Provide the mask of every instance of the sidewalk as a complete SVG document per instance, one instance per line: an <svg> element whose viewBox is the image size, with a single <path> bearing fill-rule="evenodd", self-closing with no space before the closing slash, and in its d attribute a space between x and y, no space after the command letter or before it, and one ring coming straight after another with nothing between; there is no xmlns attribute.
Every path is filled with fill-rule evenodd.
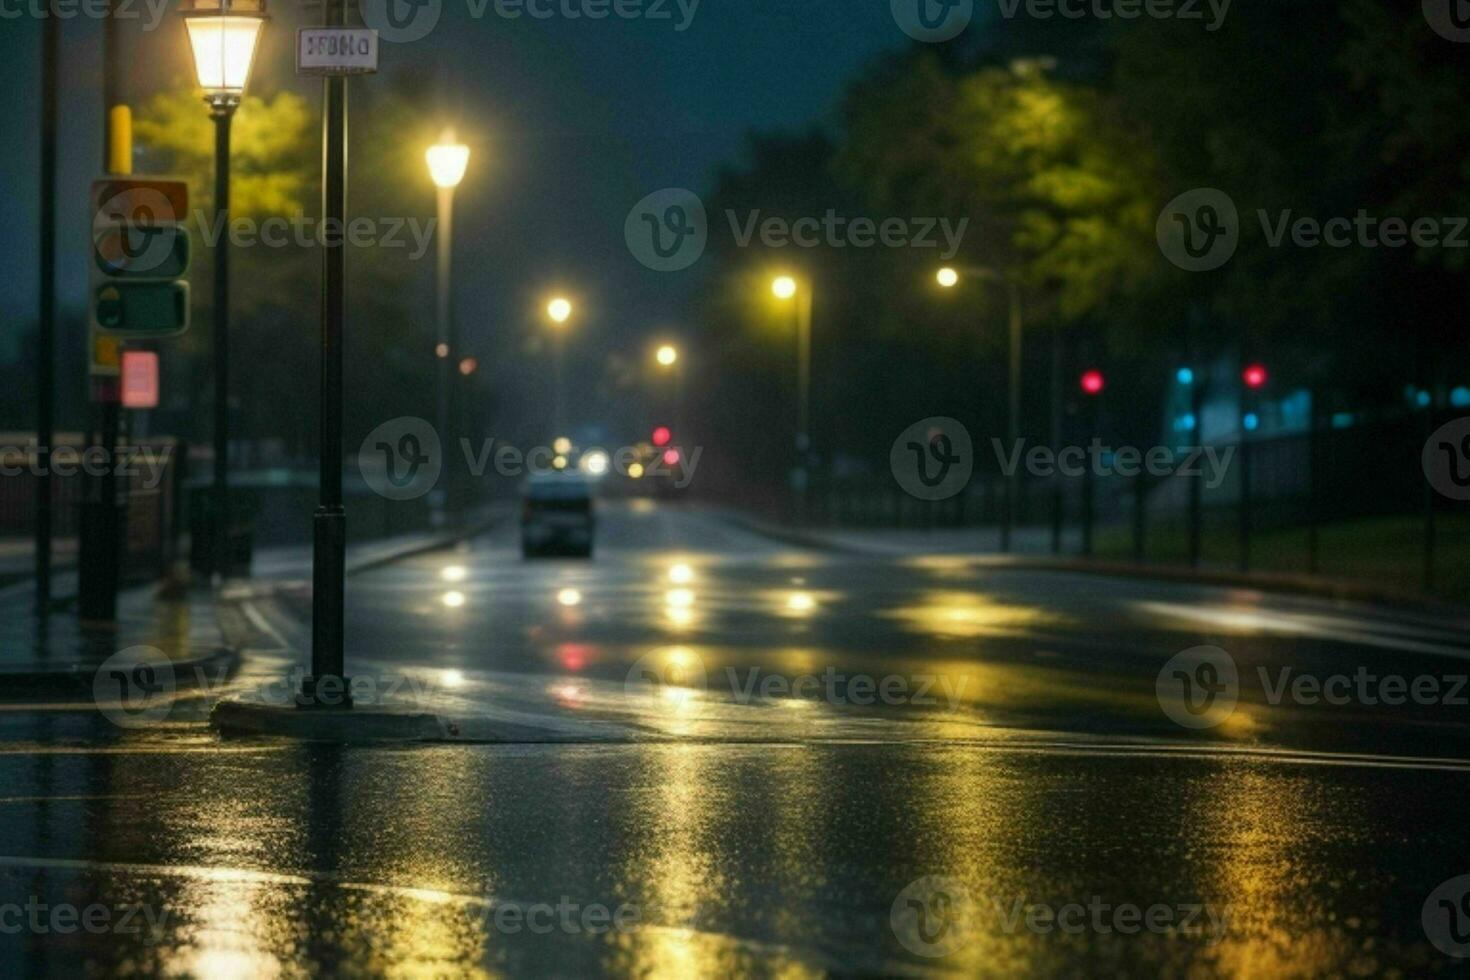
<svg viewBox="0 0 1470 980"><path fill-rule="evenodd" d="M0 589L0 702L52 697L91 697L98 667L119 652L139 647L154 649L173 664L173 677L180 682L234 672L240 652L230 646L220 625L221 602L258 582L268 585L271 580L310 578L312 546L305 545L258 550L252 577L232 582L220 592L197 586L186 590L170 590L156 583L120 592L116 630L84 629L74 611L58 611L43 619L34 612L34 584L27 580ZM465 538L476 535L505 517L500 509L481 512L462 530L429 531L351 545L348 550L348 574L358 573L422 553L446 548ZM57 594L75 594L76 572L58 573L54 585Z"/></svg>
<svg viewBox="0 0 1470 980"><path fill-rule="evenodd" d="M998 528L873 529L801 528L773 523L744 513L726 512L726 518L756 533L800 547L874 557L912 557L924 555L968 556L998 567L1114 576L1202 585L1255 589L1335 600L1377 604L1458 617L1470 617L1466 606L1405 589L1395 589L1364 581L1298 573L1262 571L1242 572L1227 567L1206 565L1196 568L1186 564L1138 563L1124 560L1080 557L1080 533L1063 531L1063 554L1052 554L1050 528L1025 527L1014 530L1012 553L1000 552Z"/></svg>

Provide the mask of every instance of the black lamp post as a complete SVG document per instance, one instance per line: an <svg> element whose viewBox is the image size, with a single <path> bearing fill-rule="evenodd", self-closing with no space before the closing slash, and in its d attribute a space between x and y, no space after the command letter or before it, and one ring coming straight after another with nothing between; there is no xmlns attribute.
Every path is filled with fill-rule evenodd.
<svg viewBox="0 0 1470 980"><path fill-rule="evenodd" d="M228 420L229 248L227 236L230 206L230 141L232 116L243 98L265 21L265 0L185 0L183 15L195 61L197 77L216 128L216 166L215 205L217 225L227 233L215 246L214 305L215 417L214 421L213 534L210 569L221 578L229 571Z"/></svg>

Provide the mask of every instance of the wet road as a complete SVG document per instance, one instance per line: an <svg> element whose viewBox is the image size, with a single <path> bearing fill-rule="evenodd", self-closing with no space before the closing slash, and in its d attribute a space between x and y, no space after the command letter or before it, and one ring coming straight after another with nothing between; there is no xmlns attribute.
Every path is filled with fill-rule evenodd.
<svg viewBox="0 0 1470 980"><path fill-rule="evenodd" d="M43 967L224 976L291 975L332 965L346 973L577 975L599 972L674 975L869 973L993 975L1427 973L1455 969L1462 885L1430 898L1440 884L1467 872L1467 775L1464 624L1420 615L1177 585L1019 571L963 557L865 558L790 549L703 512L628 505L607 508L595 562L521 562L510 527L455 551L414 558L351 580L348 656L365 692L440 713L464 745L340 749L263 740L218 741L201 723L209 697L185 700L164 720L123 731L97 714L64 707L6 713L0 750L0 960ZM292 588L243 603L257 648L230 691L261 691L289 666L277 649L302 642L301 592ZM55 910L92 908L97 928L62 929ZM537 744L483 744L512 731Z"/></svg>

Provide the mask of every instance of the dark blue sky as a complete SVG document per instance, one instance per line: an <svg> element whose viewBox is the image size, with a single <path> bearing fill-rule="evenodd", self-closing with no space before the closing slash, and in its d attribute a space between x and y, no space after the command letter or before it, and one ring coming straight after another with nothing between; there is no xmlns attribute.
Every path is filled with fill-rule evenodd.
<svg viewBox="0 0 1470 980"><path fill-rule="evenodd" d="M466 0L446 0L438 26L424 40L382 46L385 71L427 71L439 79L444 103L425 110L457 122L477 151L460 198L456 235L457 299L462 330L493 359L511 354L527 329L525 311L543 284L566 283L588 299L579 329L583 356L571 368L578 387L591 386L604 353L633 348L658 331L688 329L675 321L681 300L699 272L657 274L640 267L623 244L623 219L634 202L668 185L706 190L717 165L737 158L747 130L800 127L830 118L844 83L877 53L909 43L892 19L886 0L704 0L683 33L673 29L680 16L673 1L674 20L509 20L496 16L493 1L474 19ZM66 302L80 303L85 280L86 191L100 161L100 25L81 18L64 23L64 94L59 263ZM35 309L36 108L26 101L0 119L0 180L13 207L0 241L11 260L0 310L9 325L29 321ZM139 2L139 21L124 26L127 97L135 104L189 70L187 47L174 5L155 32L139 29L149 15ZM275 5L252 90L264 93L288 85L319 104L319 82L294 77L292 44L302 16L295 3ZM36 93L40 25L29 19L0 22L0 81L13 93ZM303 330L314 321L315 311L303 311ZM352 84L365 87L383 82L370 77ZM424 282L431 282L432 262L425 262Z"/></svg>

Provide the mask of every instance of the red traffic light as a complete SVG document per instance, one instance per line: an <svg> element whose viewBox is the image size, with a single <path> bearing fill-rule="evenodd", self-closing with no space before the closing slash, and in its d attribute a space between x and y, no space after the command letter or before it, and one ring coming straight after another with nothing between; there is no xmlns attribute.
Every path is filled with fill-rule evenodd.
<svg viewBox="0 0 1470 980"><path fill-rule="evenodd" d="M682 457L678 449L670 448L663 453L662 458L664 464L671 467L678 465Z"/></svg>
<svg viewBox="0 0 1470 980"><path fill-rule="evenodd" d="M1258 389L1266 385L1268 378L1268 373L1265 367L1259 364L1252 364L1245 369L1242 376L1245 383L1249 388Z"/></svg>
<svg viewBox="0 0 1470 980"><path fill-rule="evenodd" d="M1105 389L1105 378L1102 372L1097 370L1089 370L1082 375L1080 382L1083 393L1094 396L1099 394Z"/></svg>
<svg viewBox="0 0 1470 980"><path fill-rule="evenodd" d="M652 437L652 441L655 446L661 448L669 445L672 439L672 431L666 426L659 426L653 430Z"/></svg>

